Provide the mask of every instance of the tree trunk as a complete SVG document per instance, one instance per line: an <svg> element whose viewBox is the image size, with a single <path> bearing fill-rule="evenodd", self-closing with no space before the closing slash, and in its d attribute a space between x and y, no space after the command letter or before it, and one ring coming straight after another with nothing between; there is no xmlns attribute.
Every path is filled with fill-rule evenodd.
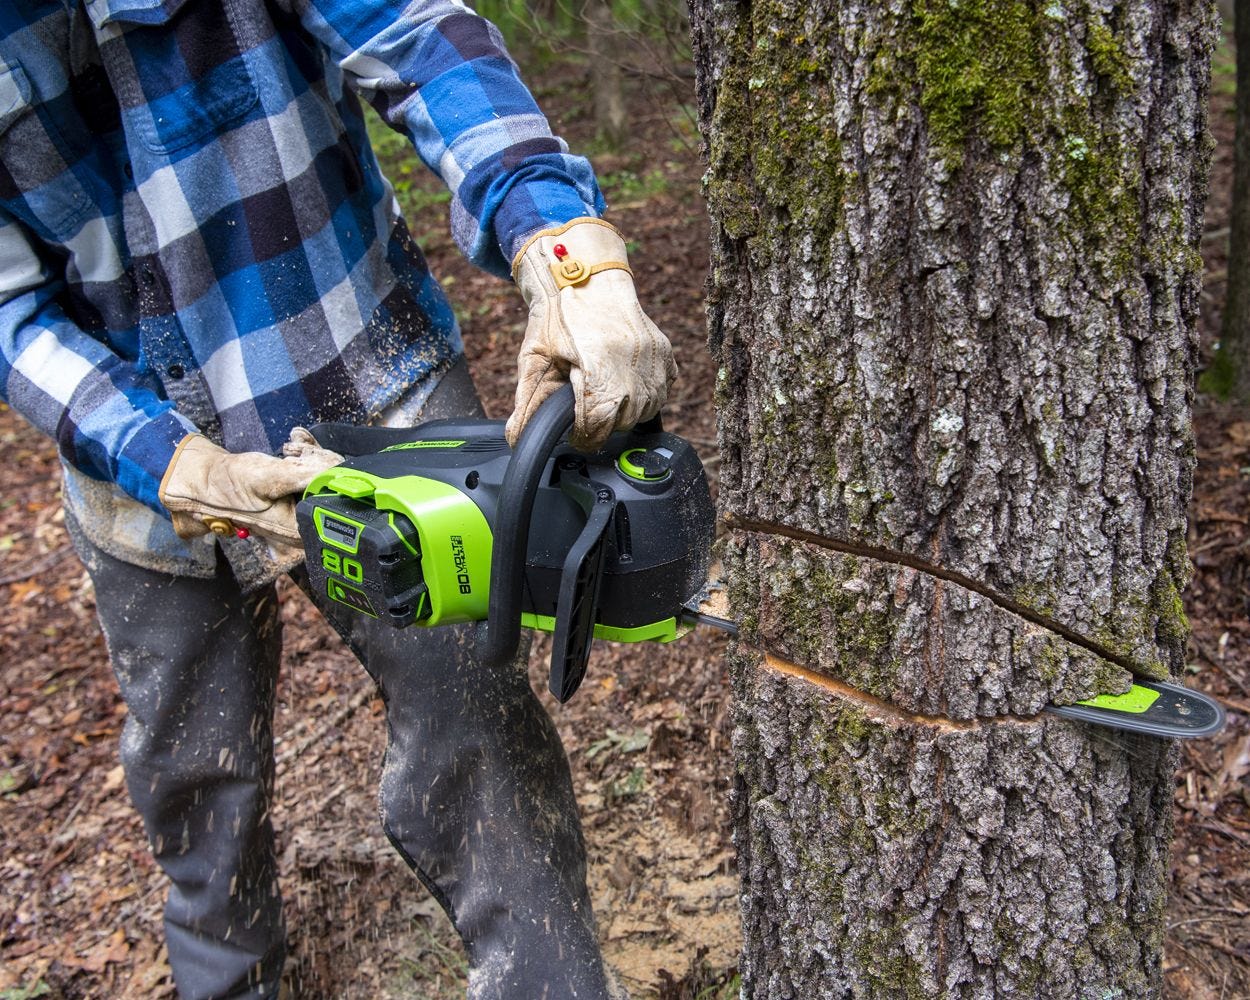
<svg viewBox="0 0 1250 1000"><path fill-rule="evenodd" d="M617 30L610 0L590 0L585 10L587 45L591 55L590 72L594 102L597 136L608 149L619 149L627 139L628 121L625 105L621 67L620 36Z"/></svg>
<svg viewBox="0 0 1250 1000"><path fill-rule="evenodd" d="M1233 399L1244 405L1250 404L1250 0L1235 0L1234 30L1236 49L1236 81L1233 185L1226 293L1220 344L1202 381L1202 387L1223 399Z"/></svg>
<svg viewBox="0 0 1250 1000"><path fill-rule="evenodd" d="M713 229L709 340L718 364L725 560L743 640L730 659L735 694L736 832L743 883L744 997L1147 997L1158 994L1174 756L1168 741L1129 737L1040 714L1044 705L1127 689L1131 673L1162 678L1182 667L1188 628L1178 595L1188 576L1184 523L1193 459L1190 429L1201 224L1208 152L1204 109L1216 17L1210 4L1140 0L1114 5L975 0L862 3L693 0L691 7Z"/></svg>

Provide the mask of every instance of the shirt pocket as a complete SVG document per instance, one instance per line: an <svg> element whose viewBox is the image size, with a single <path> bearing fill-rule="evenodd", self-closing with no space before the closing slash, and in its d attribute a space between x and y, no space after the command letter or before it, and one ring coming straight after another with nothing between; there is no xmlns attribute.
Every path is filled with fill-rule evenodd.
<svg viewBox="0 0 1250 1000"><path fill-rule="evenodd" d="M0 61L0 203L46 242L61 243L71 237L92 203L87 190L73 169L76 158L52 120L49 109L36 101L28 78L21 66Z"/></svg>
<svg viewBox="0 0 1250 1000"><path fill-rule="evenodd" d="M207 142L247 115L258 104L259 94L247 66L241 38L232 21L233 3L215 0L95 0L87 8L102 37L110 41L101 48L122 107L127 126L150 151L168 154Z"/></svg>

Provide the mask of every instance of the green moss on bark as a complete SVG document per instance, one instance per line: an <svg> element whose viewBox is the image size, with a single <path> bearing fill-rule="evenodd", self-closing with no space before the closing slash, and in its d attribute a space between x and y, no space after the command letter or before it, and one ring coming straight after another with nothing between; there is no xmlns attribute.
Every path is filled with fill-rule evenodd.
<svg viewBox="0 0 1250 1000"><path fill-rule="evenodd" d="M1036 6L1014 0L917 0L913 10L916 26L915 65L930 133L949 161L960 163L965 142L973 129L993 147L1013 147L1042 114L1037 97L1041 92L1046 70L1041 55L1044 49Z"/></svg>
<svg viewBox="0 0 1250 1000"><path fill-rule="evenodd" d="M1126 93L1132 89L1131 63L1130 58L1112 30L1100 21L1092 20L1087 26L1087 46L1094 71L1110 85L1115 92L1122 94Z"/></svg>
<svg viewBox="0 0 1250 1000"><path fill-rule="evenodd" d="M1151 607L1157 622L1155 632L1162 645L1173 648L1184 645L1190 633L1190 627L1179 587L1171 574L1165 571L1156 578L1151 597Z"/></svg>
<svg viewBox="0 0 1250 1000"><path fill-rule="evenodd" d="M973 134L993 148L1009 149L1025 143L1044 144L1070 136L1068 114L1078 108L1087 119L1089 98L1077 79L1091 72L1111 95L1127 95L1134 86L1132 59L1115 32L1094 14L1085 23L1083 54L1079 46L1068 66L1054 56L1053 37L1070 32L1073 18L1057 0L1043 7L1018 0L916 0L913 7L914 39L910 47L930 135L951 163L961 163L965 143ZM880 92L885 86L885 74L877 75L875 62L869 93ZM1061 68L1061 80L1053 78L1056 67Z"/></svg>
<svg viewBox="0 0 1250 1000"><path fill-rule="evenodd" d="M805 739L819 765L811 774L826 800L842 804L839 815L842 826L836 837L864 857L880 854L879 836L896 837L923 831L931 825L934 813L906 795L901 802L891 798L899 789L891 782L865 782L861 773L846 763L867 753L875 755L894 738L887 728L856 706L841 702L836 709L813 720ZM872 985L876 995L918 1000L931 995L924 987L922 966L908 955L904 937L911 914L905 909L881 908L870 921L849 929L839 920L838 905L847 891L843 870L831 863L827 852L820 848L805 853L803 871L820 890L820 897L831 902L830 922L837 926L866 981Z"/></svg>
<svg viewBox="0 0 1250 1000"><path fill-rule="evenodd" d="M1135 270L1141 235L1140 165L1126 162L1124 149L1117 136L1103 136L1095 122L1082 109L1069 112L1062 162L1062 182L1070 197L1070 226L1073 236L1097 255L1104 277L1117 279Z"/></svg>
<svg viewBox="0 0 1250 1000"><path fill-rule="evenodd" d="M826 561L811 561L796 543L785 543L779 563L787 572L787 577L771 576L762 583L773 607L779 611L778 638L798 662L813 664L821 662L830 634L838 635L843 656L839 666L839 678L856 688L887 699L895 688L902 663L889 655L899 622L888 603L871 602L859 577L862 562L849 553Z"/></svg>
<svg viewBox="0 0 1250 1000"><path fill-rule="evenodd" d="M831 87L834 76L834 26L820 22L810 29L805 23L803 6L777 1L755 5L750 26L742 25L730 48L736 57L727 66L719 86L713 120L708 196L730 237L747 238L759 229L760 203L815 235L832 233L841 221L843 195L847 181L835 119Z"/></svg>
<svg viewBox="0 0 1250 1000"><path fill-rule="evenodd" d="M1116 279L1133 269L1141 235L1140 165L1127 156L1118 125L1109 123L1109 102L1130 95L1134 86L1133 61L1115 31L1092 13L1075 39L1065 39L1073 25L1082 23L1056 0L1045 7L1016 0L916 0L913 10L915 27L911 52L929 134L937 150L953 169L962 166L967 144L974 141L1014 156L1037 150L1056 183L1068 192L1073 241L1083 245L1083 252L1096 259L1106 278Z"/></svg>

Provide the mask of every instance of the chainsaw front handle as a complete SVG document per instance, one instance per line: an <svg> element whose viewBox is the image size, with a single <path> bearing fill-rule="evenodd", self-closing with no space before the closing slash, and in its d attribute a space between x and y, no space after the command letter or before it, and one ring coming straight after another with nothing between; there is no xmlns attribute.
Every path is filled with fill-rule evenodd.
<svg viewBox="0 0 1250 1000"><path fill-rule="evenodd" d="M575 399L572 385L567 383L543 402L525 427L513 452L503 479L493 531L488 617L483 626L482 655L487 665L503 667L514 659L520 641L524 580L531 516L544 468L554 449L572 428L575 414Z"/></svg>

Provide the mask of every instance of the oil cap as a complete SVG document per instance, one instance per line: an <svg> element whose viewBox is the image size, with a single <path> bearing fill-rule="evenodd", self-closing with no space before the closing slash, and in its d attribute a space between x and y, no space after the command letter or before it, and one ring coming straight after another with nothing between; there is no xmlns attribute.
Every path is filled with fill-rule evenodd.
<svg viewBox="0 0 1250 1000"><path fill-rule="evenodd" d="M666 448L635 448L623 452L617 459L618 470L629 479L644 482L658 482L668 477L671 473L673 452Z"/></svg>

